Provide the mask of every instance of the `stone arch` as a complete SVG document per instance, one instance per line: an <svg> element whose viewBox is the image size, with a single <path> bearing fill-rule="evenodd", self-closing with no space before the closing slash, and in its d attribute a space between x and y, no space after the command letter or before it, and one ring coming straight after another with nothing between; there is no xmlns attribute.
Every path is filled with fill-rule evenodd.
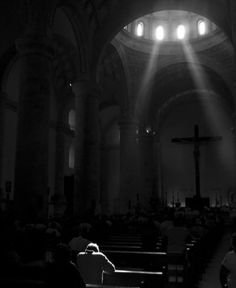
<svg viewBox="0 0 236 288"><path fill-rule="evenodd" d="M16 57L17 53L15 45L12 45L2 54L0 62L0 71L1 87L1 91L6 91L6 84L8 75L10 72L11 67Z"/></svg>
<svg viewBox="0 0 236 288"><path fill-rule="evenodd" d="M227 103L222 102L221 96L217 94L217 91L201 90L196 89L183 92L179 94L168 103L167 107L163 108L162 115L157 116L158 123L156 128L159 136L162 149L162 159L165 164L163 167L163 173L171 182L165 181L164 186L168 193L169 199L173 189L177 191L184 202L184 195L188 197L195 192L193 182L188 180L193 178L194 173L193 168L193 157L192 159L193 145L176 145L170 141L174 137L191 137L193 134L193 128L194 124L199 124L200 136L222 136L222 141L202 146L200 150L201 154L201 171L202 195L209 196L212 194L213 178L219 186L218 175L222 175L222 180L227 188L228 183L232 182L235 168L235 160L232 156L235 152L235 141L230 129L233 125L232 112L232 107ZM172 175L179 175L178 178L172 177ZM188 178L186 183L184 177ZM215 165L210 164L208 163L215 163Z"/></svg>
<svg viewBox="0 0 236 288"><path fill-rule="evenodd" d="M220 95L213 91L206 89L191 89L180 93L171 98L157 111L154 122L155 130L158 131L161 129L162 124L167 116L175 106L176 105L183 103L194 101L201 102L199 101L205 102L212 102L212 105L217 105L217 106L222 108L222 111L228 115L232 122L232 128L233 126L233 106L224 98Z"/></svg>
<svg viewBox="0 0 236 288"><path fill-rule="evenodd" d="M14 172L15 163L17 124L17 116L18 100L19 96L17 91L18 87L17 82L18 84L19 72L18 74L19 67L15 64L17 60L17 54L16 50L15 45L12 45L3 53L0 62L0 80L1 84L0 103L0 138L3 140L0 140L0 186L4 196L5 192L5 186L6 182L11 183L11 187L14 187L15 170ZM9 197L13 199L14 192L12 188Z"/></svg>
<svg viewBox="0 0 236 288"><path fill-rule="evenodd" d="M74 81L76 79L81 75L79 74L88 73L89 67L89 59L90 55L88 53L89 49L88 48L89 44L87 36L84 34L86 33L82 27L84 27L83 22L78 18L77 10L73 10L73 8L67 3L60 4L62 5L58 5L54 12L54 17L58 24L54 29L54 34L57 34L56 38L61 40L66 39L67 44L72 48L68 49L72 51L67 53L69 54L71 53L72 60L71 58L71 63L74 67L73 68L74 72L72 76ZM60 41L62 46L64 41Z"/></svg>
<svg viewBox="0 0 236 288"><path fill-rule="evenodd" d="M118 53L122 63L126 80L127 82L127 90L128 88L127 96L127 100L125 102L127 106L127 110L129 105L129 100L131 96L131 82L130 84L131 77L126 56L124 49L124 47L114 38L111 43L115 48L117 52Z"/></svg>
<svg viewBox="0 0 236 288"><path fill-rule="evenodd" d="M148 14L162 10L183 10L192 12L198 14L207 18L213 22L223 30L230 39L231 37L231 28L227 19L229 17L228 4L221 1L214 1L214 9L212 9L212 3L209 1L199 0L201 1L196 0L188 1L184 0L180 1L171 0L165 1L161 1L150 0L148 3L140 1L130 1L129 5L121 5L124 6L119 8L123 11L123 14L117 14L119 15L123 15L119 23L118 19L115 23L117 27L110 27L114 29L112 33L113 36L110 36L110 40L127 24L138 18ZM133 14L124 12L129 8L132 13Z"/></svg>
<svg viewBox="0 0 236 288"><path fill-rule="evenodd" d="M115 46L110 44L105 47L100 59L97 70L97 80L102 90L102 97L100 100L100 110L110 105L119 105L122 110L126 110L129 105L129 79L127 79L128 68L126 63L123 62L123 59L125 59L125 55L120 56Z"/></svg>
<svg viewBox="0 0 236 288"><path fill-rule="evenodd" d="M121 29L126 25L138 18L148 14L162 10L183 10L192 12L198 14L207 18L214 23L223 30L226 35L231 39L231 29L230 24L227 20L229 17L229 13L228 4L219 0L214 2L214 9L212 9L212 4L210 1L200 0L201 1L196 0L188 1L184 0L180 1L171 0L163 1L158 1L152 0L143 2L142 0L133 0L128 2L124 6L123 3L113 3L107 4L107 2L101 4L99 8L95 7L94 8L96 11L96 16L104 10L107 10L107 6L109 6L109 10L115 9L117 17L115 15L112 22L113 23L109 22L110 18L103 17L99 27L97 27L97 31L93 41L96 41L96 51L93 51L93 59L92 64L96 67L99 58L100 52L106 44L110 42Z"/></svg>
<svg viewBox="0 0 236 288"><path fill-rule="evenodd" d="M171 98L185 91L193 90L198 89L206 89L216 91L220 96L225 98L225 103L228 103L229 106L233 106L234 101L233 96L231 89L223 78L213 69L208 65L197 63L193 64L195 68L203 72L205 77L207 77L204 87L196 87L193 77L190 72L187 62L180 62L167 66L159 71L154 78L155 83L154 84L151 92L149 108L147 113L153 117L160 110L162 106L169 102ZM173 86L172 80L174 80L176 84ZM212 84L212 83L214 83L214 89ZM158 91L162 91L160 92L158 96ZM181 80L186 79L183 81Z"/></svg>

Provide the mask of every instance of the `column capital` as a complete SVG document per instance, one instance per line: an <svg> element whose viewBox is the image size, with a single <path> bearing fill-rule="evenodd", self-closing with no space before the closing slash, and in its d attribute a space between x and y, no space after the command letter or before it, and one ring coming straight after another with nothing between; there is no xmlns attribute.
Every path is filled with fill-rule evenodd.
<svg viewBox="0 0 236 288"><path fill-rule="evenodd" d="M17 39L16 42L16 46L18 53L19 51L20 56L26 56L30 55L35 54L43 55L51 60L54 54L54 51L51 39L42 35L32 34L27 34L22 37Z"/></svg>

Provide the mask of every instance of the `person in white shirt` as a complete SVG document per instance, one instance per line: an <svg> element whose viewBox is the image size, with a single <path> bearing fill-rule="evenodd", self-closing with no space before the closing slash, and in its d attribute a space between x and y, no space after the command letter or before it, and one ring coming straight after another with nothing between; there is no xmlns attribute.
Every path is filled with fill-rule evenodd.
<svg viewBox="0 0 236 288"><path fill-rule="evenodd" d="M101 252L99 250L99 246L95 243L89 243L86 248L84 253L82 252L78 253L77 258L77 266L85 283L88 284L102 284L103 282L103 274L104 272L109 273L111 273L115 271L115 267L113 263Z"/></svg>
<svg viewBox="0 0 236 288"><path fill-rule="evenodd" d="M227 252L221 264L220 273L220 282L222 287L226 288L235 288L236 286L236 233L233 233L231 240L232 248L233 249L228 252Z"/></svg>

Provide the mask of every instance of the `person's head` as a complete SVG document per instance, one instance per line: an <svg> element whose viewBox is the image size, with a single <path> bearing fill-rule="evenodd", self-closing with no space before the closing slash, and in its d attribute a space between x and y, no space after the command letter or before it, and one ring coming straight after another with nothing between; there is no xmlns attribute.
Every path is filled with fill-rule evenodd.
<svg viewBox="0 0 236 288"><path fill-rule="evenodd" d="M56 262L65 263L65 262L69 262L71 259L71 250L69 246L63 243L61 243L57 245L55 251L54 258Z"/></svg>
<svg viewBox="0 0 236 288"><path fill-rule="evenodd" d="M231 242L233 250L236 251L236 233L233 233L231 238Z"/></svg>
<svg viewBox="0 0 236 288"><path fill-rule="evenodd" d="M89 243L86 248L85 251L86 252L91 252L89 253L94 252L99 252L99 246L95 243Z"/></svg>

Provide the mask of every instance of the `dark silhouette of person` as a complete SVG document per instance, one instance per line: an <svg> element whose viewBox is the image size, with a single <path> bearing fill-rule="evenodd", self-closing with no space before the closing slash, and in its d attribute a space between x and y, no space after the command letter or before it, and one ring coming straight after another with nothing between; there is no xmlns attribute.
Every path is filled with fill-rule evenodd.
<svg viewBox="0 0 236 288"><path fill-rule="evenodd" d="M54 259L53 263L49 264L48 265L46 273L46 287L50 288L51 287L56 287L77 288L85 288L86 286L82 278L78 269L75 264L71 261L71 250L68 245L64 244L58 244L55 250Z"/></svg>
<svg viewBox="0 0 236 288"><path fill-rule="evenodd" d="M232 248L232 250L228 251L224 257L224 258L221 264L220 271L220 282L222 287L235 288L236 286L236 233L233 233L231 240Z"/></svg>
<svg viewBox="0 0 236 288"><path fill-rule="evenodd" d="M104 272L109 273L111 273L115 271L115 267L113 263L101 252L99 250L99 246L95 243L89 243L86 248L84 253L82 252L78 253L77 258L77 265L80 272L86 284L102 284L103 282L103 274Z"/></svg>

